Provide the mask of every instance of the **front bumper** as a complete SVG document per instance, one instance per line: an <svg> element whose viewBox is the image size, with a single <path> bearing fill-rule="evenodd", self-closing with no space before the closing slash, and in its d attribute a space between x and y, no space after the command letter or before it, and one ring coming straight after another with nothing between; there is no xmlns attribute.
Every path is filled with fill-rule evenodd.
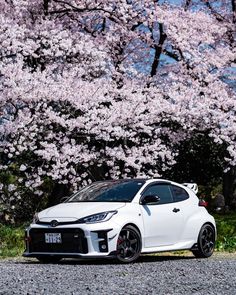
<svg viewBox="0 0 236 295"><path fill-rule="evenodd" d="M117 241L120 230L120 228L117 224L110 222L103 222L105 223L89 224L65 225L54 227L49 226L51 225L40 225L34 224L27 228L25 234L26 249L22 256L26 257L32 257L55 256L74 258L85 258L114 257L116 254ZM45 238L45 233L60 233L62 239L61 243L46 243Z"/></svg>

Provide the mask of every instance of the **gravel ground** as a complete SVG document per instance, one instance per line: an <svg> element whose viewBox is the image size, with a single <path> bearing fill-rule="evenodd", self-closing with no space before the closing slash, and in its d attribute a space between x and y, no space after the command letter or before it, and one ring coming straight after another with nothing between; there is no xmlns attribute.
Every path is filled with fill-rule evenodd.
<svg viewBox="0 0 236 295"><path fill-rule="evenodd" d="M33 259L22 259L0 260L0 294L51 294L76 294L80 295L87 294L163 294L228 294L232 295L236 294L236 254L228 255L214 255L208 259L196 259L190 256L163 256L142 256L136 263L128 265L117 264L111 261L90 261L64 260L58 264L41 264Z"/></svg>

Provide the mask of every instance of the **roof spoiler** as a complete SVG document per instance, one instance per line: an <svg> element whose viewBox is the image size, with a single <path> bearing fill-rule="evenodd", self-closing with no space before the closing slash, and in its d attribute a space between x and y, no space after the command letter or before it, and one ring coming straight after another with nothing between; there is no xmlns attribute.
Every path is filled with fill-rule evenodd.
<svg viewBox="0 0 236 295"><path fill-rule="evenodd" d="M198 185L195 183L184 183L182 184L190 189L196 194L198 193Z"/></svg>

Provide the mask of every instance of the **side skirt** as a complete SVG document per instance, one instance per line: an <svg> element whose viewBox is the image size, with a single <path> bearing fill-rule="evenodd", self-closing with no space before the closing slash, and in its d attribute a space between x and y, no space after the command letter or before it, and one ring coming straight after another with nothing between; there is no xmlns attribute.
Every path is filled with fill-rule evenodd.
<svg viewBox="0 0 236 295"><path fill-rule="evenodd" d="M142 249L141 253L144 254L148 253L163 252L170 251L187 250L192 250L192 248L196 243L196 241L192 240L190 241L182 242L171 245L165 246L154 247L142 248Z"/></svg>

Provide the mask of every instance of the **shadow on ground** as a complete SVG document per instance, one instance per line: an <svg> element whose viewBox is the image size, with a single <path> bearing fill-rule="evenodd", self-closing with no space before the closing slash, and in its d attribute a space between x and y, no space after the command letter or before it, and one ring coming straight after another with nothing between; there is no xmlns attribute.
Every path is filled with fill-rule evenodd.
<svg viewBox="0 0 236 295"><path fill-rule="evenodd" d="M121 264L123 263L119 263L116 259L100 259L96 258L98 259L64 259L59 262L58 262L54 264L67 265L112 265ZM133 263L152 263L165 261L182 260L188 260L197 259L193 256L192 256L172 255L174 256L168 255L159 256L155 255L141 255L139 259L135 262ZM40 263L37 259L29 259L25 258L24 260L16 261L15 262L15 263L20 264L42 264L44 263Z"/></svg>

